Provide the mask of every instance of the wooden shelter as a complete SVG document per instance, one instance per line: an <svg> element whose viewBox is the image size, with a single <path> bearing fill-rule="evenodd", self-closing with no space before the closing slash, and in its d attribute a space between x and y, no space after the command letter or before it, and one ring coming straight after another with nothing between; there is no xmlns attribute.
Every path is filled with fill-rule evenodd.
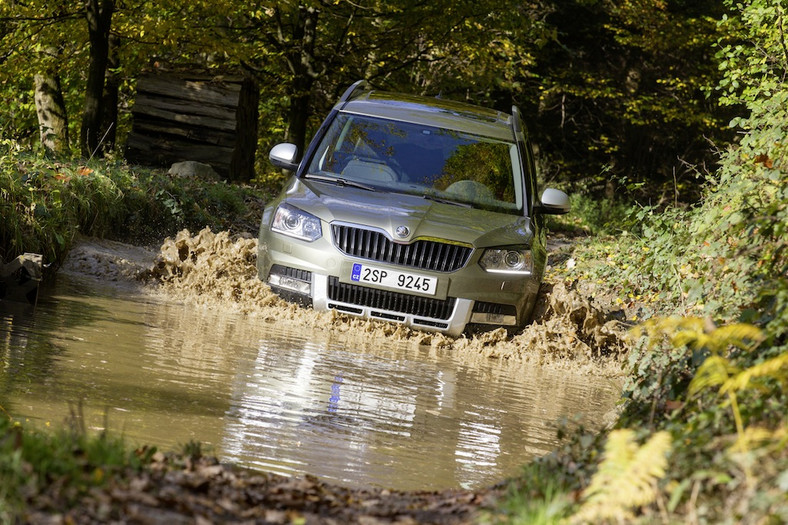
<svg viewBox="0 0 788 525"><path fill-rule="evenodd" d="M140 78L137 83L137 92L132 111L133 121L132 130L127 140L125 156L128 161L147 166L167 167L176 162L190 160L209 164L224 178L236 181L249 181L254 175L255 150L257 143L259 88L253 79L242 76L211 76L204 74L176 73L151 73Z"/></svg>

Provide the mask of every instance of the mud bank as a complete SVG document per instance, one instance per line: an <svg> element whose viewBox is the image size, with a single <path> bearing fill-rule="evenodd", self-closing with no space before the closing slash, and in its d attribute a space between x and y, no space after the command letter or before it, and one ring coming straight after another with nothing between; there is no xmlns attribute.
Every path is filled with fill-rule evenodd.
<svg viewBox="0 0 788 525"><path fill-rule="evenodd" d="M578 369L611 376L620 375L620 360L626 350L625 327L619 316L588 286L581 292L577 283L545 281L533 322L518 334L510 336L502 329L470 337L451 338L438 334L417 331L396 324L365 320L330 312L318 312L296 306L279 298L256 275L257 240L248 236L232 236L227 232L215 233L206 228L194 235L186 229L165 240L158 251L99 240L84 240L72 252L62 269L111 281L136 280L144 283L148 293L213 309L232 309L271 323L285 323L320 334L380 341L406 341L415 345L449 349L468 359L497 359L555 368Z"/></svg>

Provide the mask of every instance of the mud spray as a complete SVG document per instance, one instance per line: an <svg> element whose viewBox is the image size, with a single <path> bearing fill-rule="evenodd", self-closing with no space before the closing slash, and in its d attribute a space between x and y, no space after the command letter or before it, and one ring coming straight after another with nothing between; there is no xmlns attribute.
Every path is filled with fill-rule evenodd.
<svg viewBox="0 0 788 525"><path fill-rule="evenodd" d="M248 235L232 236L227 232L214 233L207 227L194 236L186 229L166 239L158 251L98 240L84 240L72 251L62 270L87 274L106 281L144 281L147 291L170 300L200 305L206 308L240 311L263 322L291 325L315 333L316 338L332 336L367 342L374 340L381 344L405 342L453 352L471 364L475 359L495 359L554 368L588 372L613 377L621 375L621 361L626 349L625 337L626 327L600 306L588 292L580 293L574 285L561 282L545 282L532 323L512 337L502 329L470 337L451 338L438 334L421 332L396 324L359 319L334 312L318 312L283 301L256 277L257 240Z"/></svg>

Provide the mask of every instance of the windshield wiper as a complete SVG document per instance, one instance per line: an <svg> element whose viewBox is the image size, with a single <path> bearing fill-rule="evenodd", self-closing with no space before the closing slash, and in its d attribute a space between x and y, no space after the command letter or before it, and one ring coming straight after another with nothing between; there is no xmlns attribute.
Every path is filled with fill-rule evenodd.
<svg viewBox="0 0 788 525"><path fill-rule="evenodd" d="M306 174L304 177L311 180L318 180L316 181L331 183L343 187L345 186L357 188L373 192L378 191L375 187L362 183L339 177L335 177L313 174Z"/></svg>
<svg viewBox="0 0 788 525"><path fill-rule="evenodd" d="M469 208L473 208L474 206L473 204L465 202L460 202L439 197L435 195L429 194L421 194L421 197L430 200L441 203L453 205L463 207Z"/></svg>

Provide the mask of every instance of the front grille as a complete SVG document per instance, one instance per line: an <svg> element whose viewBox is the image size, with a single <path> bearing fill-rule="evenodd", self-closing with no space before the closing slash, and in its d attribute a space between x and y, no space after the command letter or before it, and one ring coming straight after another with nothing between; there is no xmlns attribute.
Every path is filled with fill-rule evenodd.
<svg viewBox="0 0 788 525"><path fill-rule="evenodd" d="M277 265L272 265L268 275L272 274L279 275L289 277L303 281L307 282L311 282L311 272L306 270L302 270L294 268Z"/></svg>
<svg viewBox="0 0 788 525"><path fill-rule="evenodd" d="M335 246L346 255L376 261L426 270L441 272L452 272L461 268L467 263L472 251L471 247L443 242L424 240L418 240L409 244L402 244L394 242L381 232L343 225L332 225L333 238Z"/></svg>
<svg viewBox="0 0 788 525"><path fill-rule="evenodd" d="M339 282L338 277L330 276L328 283L328 296L330 300L384 310L445 320L450 318L455 306L456 298L442 300L426 297L408 295L401 293L370 288Z"/></svg>
<svg viewBox="0 0 788 525"><path fill-rule="evenodd" d="M516 307L513 305L493 303L476 301L473 308L473 312L482 313L501 315L507 315L516 316Z"/></svg>

